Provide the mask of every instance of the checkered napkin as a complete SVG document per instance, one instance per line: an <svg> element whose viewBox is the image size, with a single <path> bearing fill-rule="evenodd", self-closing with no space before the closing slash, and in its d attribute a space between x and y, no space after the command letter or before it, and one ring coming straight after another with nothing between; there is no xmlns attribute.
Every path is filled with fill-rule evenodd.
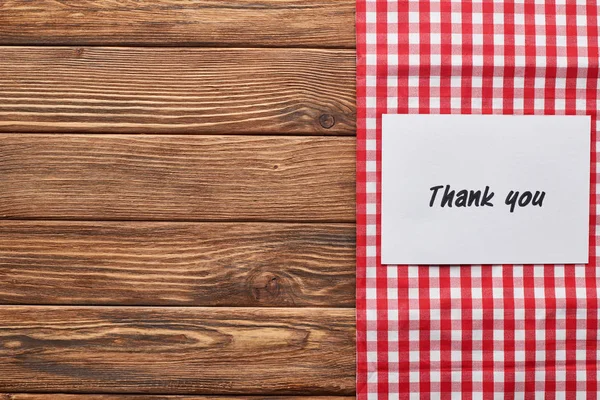
<svg viewBox="0 0 600 400"><path fill-rule="evenodd" d="M600 269L597 263L598 164L597 155L599 92L599 8L595 1L443 1L357 0L357 80L358 104L357 191L357 292L358 398L596 398L599 392L599 307ZM380 264L381 154L381 113L462 114L572 114L592 116L590 263L586 265L556 265L388 266Z"/></svg>

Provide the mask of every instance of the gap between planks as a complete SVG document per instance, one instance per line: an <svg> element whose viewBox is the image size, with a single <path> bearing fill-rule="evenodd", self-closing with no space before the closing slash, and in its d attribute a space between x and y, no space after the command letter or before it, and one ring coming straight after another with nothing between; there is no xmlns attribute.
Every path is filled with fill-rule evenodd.
<svg viewBox="0 0 600 400"><path fill-rule="evenodd" d="M212 396L190 395L156 395L134 394L108 394L86 393L71 394L63 393L0 393L0 400L259 400L263 399L276 400L349 400L355 398L351 396L288 396L272 395L250 396L245 395L229 396Z"/></svg>
<svg viewBox="0 0 600 400"><path fill-rule="evenodd" d="M342 138L355 137L356 133L355 131L352 135L337 133L317 133L311 134L287 132L266 133L258 133L238 132L221 134L224 136L233 137L239 136L266 137L288 137L292 138L305 137ZM192 137L197 136L215 136L215 133L206 133L199 132L195 133L159 134L164 137L173 136L188 136ZM15 135L24 136L40 134L39 132L8 132L0 132L0 135L5 136ZM108 132L104 133L86 133L86 135L91 137L95 135L97 136L124 135L121 133ZM129 133L126 135L145 136L151 136L157 134L145 133L141 132L137 133ZM56 131L49 131L45 134L64 134L64 132Z"/></svg>
<svg viewBox="0 0 600 400"><path fill-rule="evenodd" d="M59 217L55 218L17 217L0 217L0 224L4 221L44 222L88 222L95 223L112 222L116 223L121 222L152 223L154 222L180 224L194 223L211 224L211 223L228 224L251 224L255 223L270 224L323 224L356 225L356 221L352 220L342 219L338 220L334 219L297 219L299 220L289 219L276 220L268 219L230 219L226 220L214 219L150 219L146 220L142 219L104 219L82 218L67 218Z"/></svg>
<svg viewBox="0 0 600 400"><path fill-rule="evenodd" d="M33 48L37 47L42 48L65 47L77 48L77 47L93 49L96 48L112 48L116 49L127 48L156 49L171 49L175 50L198 49L216 50L220 49L227 50L235 50L244 49L255 50L266 49L283 50L287 49L292 50L313 50L352 51L356 52L356 47L348 46L317 46L291 45L287 46L267 45L213 45L189 45L147 44L113 44L109 43L87 44L70 44L66 42L64 43L51 44L39 43L27 44L9 43L0 43L0 47L13 48L11 47L29 48Z"/></svg>

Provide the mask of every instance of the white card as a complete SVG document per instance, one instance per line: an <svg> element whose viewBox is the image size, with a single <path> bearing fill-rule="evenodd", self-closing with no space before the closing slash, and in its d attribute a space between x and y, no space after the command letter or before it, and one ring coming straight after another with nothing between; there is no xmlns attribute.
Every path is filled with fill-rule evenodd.
<svg viewBox="0 0 600 400"><path fill-rule="evenodd" d="M544 264L587 263L589 254L590 123L590 116L509 116L487 115L382 115L382 175L381 260L383 264Z"/></svg>

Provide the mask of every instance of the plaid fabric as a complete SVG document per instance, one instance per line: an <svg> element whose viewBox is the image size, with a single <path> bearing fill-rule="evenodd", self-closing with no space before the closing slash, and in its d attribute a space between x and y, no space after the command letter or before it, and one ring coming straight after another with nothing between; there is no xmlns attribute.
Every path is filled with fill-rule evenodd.
<svg viewBox="0 0 600 400"><path fill-rule="evenodd" d="M596 150L599 101L599 8L595 1L506 1L502 2L357 0L357 76L358 110L357 183L357 292L358 398L595 398L600 393L598 355L600 269L596 261L598 168ZM540 114L592 114L590 265L383 266L379 262L380 234L381 130L381 113Z"/></svg>

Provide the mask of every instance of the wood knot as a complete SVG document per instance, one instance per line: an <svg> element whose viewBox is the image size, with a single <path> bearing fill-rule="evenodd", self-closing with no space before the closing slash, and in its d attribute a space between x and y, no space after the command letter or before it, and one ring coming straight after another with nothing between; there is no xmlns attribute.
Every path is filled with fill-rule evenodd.
<svg viewBox="0 0 600 400"><path fill-rule="evenodd" d="M0 397L1 400L14 400L14 396L11 394L1 394Z"/></svg>
<svg viewBox="0 0 600 400"><path fill-rule="evenodd" d="M329 114L322 114L319 118L319 120L320 124L323 128L328 129L332 128L335 124L335 119L333 115Z"/></svg>
<svg viewBox="0 0 600 400"><path fill-rule="evenodd" d="M280 277L269 273L261 273L251 279L252 293L255 300L266 302L272 301L278 298L282 291L282 283Z"/></svg>
<svg viewBox="0 0 600 400"><path fill-rule="evenodd" d="M268 281L265 286L265 290L269 293L273 295L277 295L279 292L279 282L278 277L274 277L269 280Z"/></svg>
<svg viewBox="0 0 600 400"><path fill-rule="evenodd" d="M75 57L79 58L83 56L85 49L81 47L75 49Z"/></svg>

